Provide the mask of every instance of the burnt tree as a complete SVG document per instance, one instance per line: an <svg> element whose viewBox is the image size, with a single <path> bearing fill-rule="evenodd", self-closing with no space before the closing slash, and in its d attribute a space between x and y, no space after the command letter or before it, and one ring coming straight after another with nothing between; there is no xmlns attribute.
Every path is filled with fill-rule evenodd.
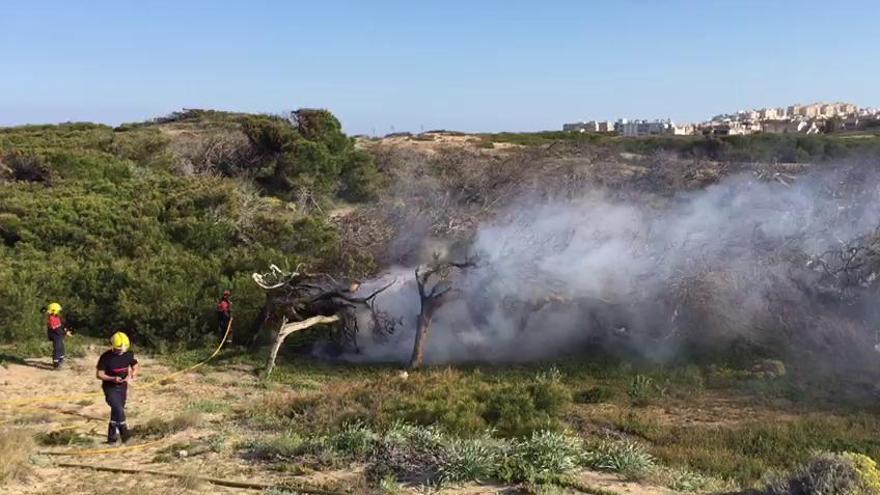
<svg viewBox="0 0 880 495"><path fill-rule="evenodd" d="M265 376L269 375L274 367L277 355L286 337L295 332L323 324L336 324L335 338L342 343L357 347L357 335L360 331L358 320L360 315L369 314L370 330L375 332L392 333L396 322L374 306L376 296L394 284L394 281L364 296L357 295L361 284L351 280L338 280L327 274L312 274L295 271L288 274L272 264L270 274L253 274L253 279L267 293L266 312L281 322L274 336L272 348L266 365Z"/></svg>
<svg viewBox="0 0 880 495"><path fill-rule="evenodd" d="M462 262L440 262L436 260L430 265L420 265L414 271L420 299L420 310L417 320L417 327L413 351L410 363L410 369L417 369L424 363L424 348L435 312L447 301L453 287L450 277L453 271L461 271L477 266L472 258Z"/></svg>

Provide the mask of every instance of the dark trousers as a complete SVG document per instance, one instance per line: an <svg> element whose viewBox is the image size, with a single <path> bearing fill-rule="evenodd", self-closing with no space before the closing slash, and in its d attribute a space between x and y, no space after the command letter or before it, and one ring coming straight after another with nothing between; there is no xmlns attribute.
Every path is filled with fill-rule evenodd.
<svg viewBox="0 0 880 495"><path fill-rule="evenodd" d="M227 328L229 324L230 320L230 315L227 313L218 312L218 327L221 337L226 334ZM227 341L231 343L232 341L232 332L230 328L230 332Z"/></svg>
<svg viewBox="0 0 880 495"><path fill-rule="evenodd" d="M106 403L110 406L111 410L110 421L117 423L125 423L125 406L127 395L127 386L123 385L111 385L103 387Z"/></svg>
<svg viewBox="0 0 880 495"><path fill-rule="evenodd" d="M47 332L48 340L52 341L53 345L53 364L58 365L64 360L64 354L65 350L64 345L64 334L62 329L57 330L59 331L49 330Z"/></svg>
<svg viewBox="0 0 880 495"><path fill-rule="evenodd" d="M125 414L125 406L127 395L127 385L105 385L103 388L106 403L110 406L111 410L108 431L108 440L115 441L117 434L117 429L123 436L123 441L127 432L127 428Z"/></svg>

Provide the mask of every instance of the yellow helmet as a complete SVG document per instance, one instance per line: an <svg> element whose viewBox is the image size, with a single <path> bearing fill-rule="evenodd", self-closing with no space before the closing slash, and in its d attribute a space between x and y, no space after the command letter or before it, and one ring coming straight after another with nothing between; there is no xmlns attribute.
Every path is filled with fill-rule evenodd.
<svg viewBox="0 0 880 495"><path fill-rule="evenodd" d="M50 303L47 307L47 313L50 315L57 315L61 313L62 307L59 303L53 302L54 303Z"/></svg>
<svg viewBox="0 0 880 495"><path fill-rule="evenodd" d="M129 337L124 333L119 331L110 336L110 342L113 349L116 350L126 351L130 345Z"/></svg>

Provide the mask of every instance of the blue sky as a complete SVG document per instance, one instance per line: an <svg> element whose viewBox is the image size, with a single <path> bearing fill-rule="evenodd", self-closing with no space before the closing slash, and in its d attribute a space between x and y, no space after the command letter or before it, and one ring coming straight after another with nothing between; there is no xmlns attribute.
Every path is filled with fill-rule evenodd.
<svg viewBox="0 0 880 495"><path fill-rule="evenodd" d="M74 1L0 1L0 125L86 120L112 123L144 120L185 107L274 113L301 107L325 107L336 113L349 133L370 133L441 128L475 131L558 129L564 121L623 117L697 120L741 108L823 100L851 101L864 106L880 106L880 2L872 1L612 1L329 1Z"/></svg>

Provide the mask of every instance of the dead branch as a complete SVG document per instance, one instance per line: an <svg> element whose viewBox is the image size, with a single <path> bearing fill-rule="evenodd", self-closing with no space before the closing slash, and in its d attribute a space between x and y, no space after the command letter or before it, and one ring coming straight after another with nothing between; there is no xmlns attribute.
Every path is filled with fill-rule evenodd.
<svg viewBox="0 0 880 495"><path fill-rule="evenodd" d="M284 318L276 337L266 365L265 376L268 377L271 373L274 367L278 352L285 339L292 333L312 327L316 325L334 323L341 319L337 316L322 316L318 315L302 321L294 322L289 322Z"/></svg>
<svg viewBox="0 0 880 495"><path fill-rule="evenodd" d="M254 281L266 291L267 299L263 321L280 320L281 324L274 334L272 349L266 367L265 376L269 375L274 367L278 352L286 337L291 333L322 324L333 324L334 336L340 344L357 348L357 336L360 330L358 326L359 314L370 313L370 331L380 334L392 334L398 322L375 307L375 300L377 296L395 284L396 279L364 296L357 295L361 283L353 280L339 280L328 274L313 274L302 271L300 265L295 272L286 273L273 264L268 274L253 274Z"/></svg>

